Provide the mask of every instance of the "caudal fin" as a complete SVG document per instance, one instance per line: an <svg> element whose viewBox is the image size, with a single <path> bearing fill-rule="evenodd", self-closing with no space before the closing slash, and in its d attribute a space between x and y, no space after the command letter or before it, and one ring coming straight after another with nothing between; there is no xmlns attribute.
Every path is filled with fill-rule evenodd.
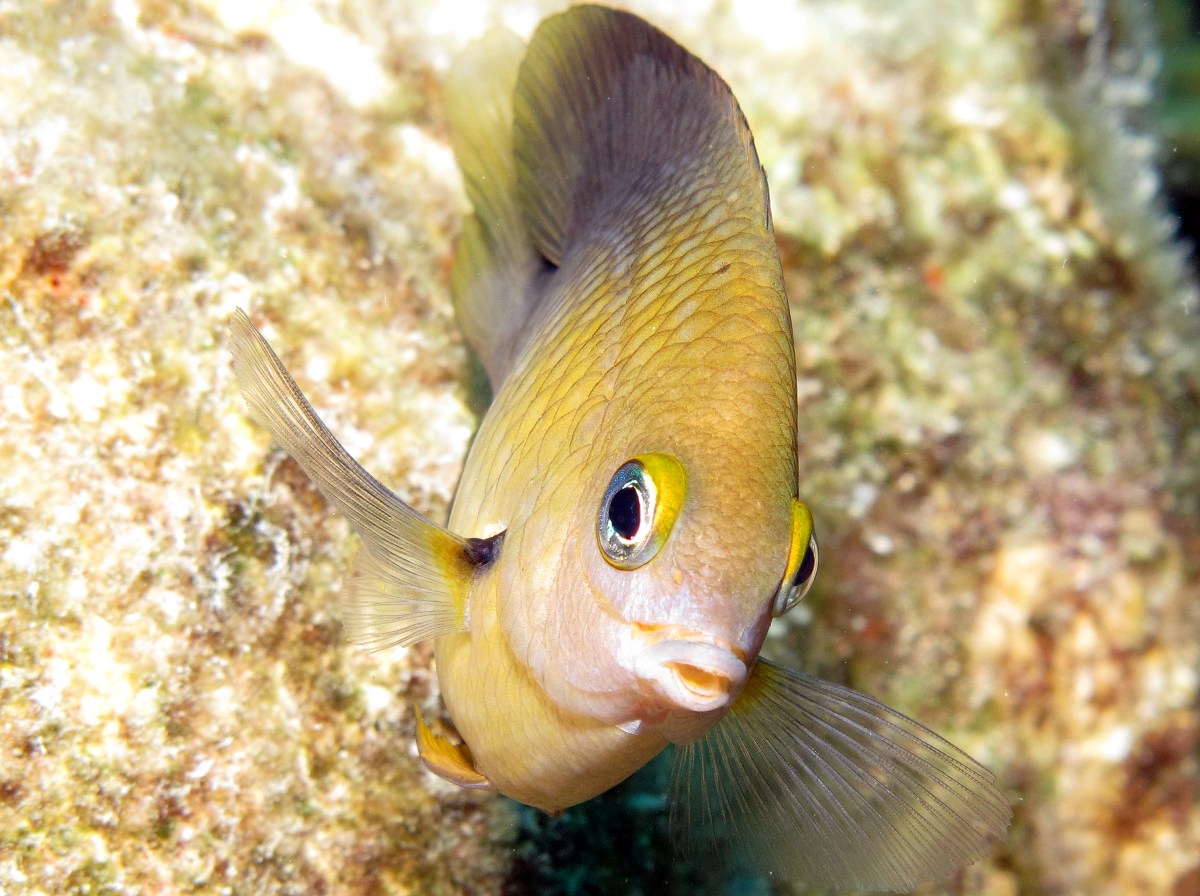
<svg viewBox="0 0 1200 896"><path fill-rule="evenodd" d="M457 320L486 370L494 390L498 388L511 366L537 299L534 279L545 263L532 244L519 201L513 147L513 95L525 44L509 31L496 28L467 46L454 64L445 84L446 110L450 126L451 140L474 212L464 222L450 279Z"/></svg>

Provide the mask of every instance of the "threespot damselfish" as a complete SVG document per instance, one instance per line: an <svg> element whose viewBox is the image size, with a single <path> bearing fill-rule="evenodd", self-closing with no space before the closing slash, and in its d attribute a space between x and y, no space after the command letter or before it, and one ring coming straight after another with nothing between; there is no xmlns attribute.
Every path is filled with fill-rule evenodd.
<svg viewBox="0 0 1200 896"><path fill-rule="evenodd" d="M465 222L451 279L457 315L491 382L494 398L472 443L446 528L427 520L365 471L324 426L278 358L242 311L232 321L231 347L239 386L253 411L363 539L342 603L342 618L351 639L379 649L434 638L439 688L458 737L435 734L418 715L418 750L431 771L465 787L488 787L552 813L606 791L675 743L671 820L681 843L720 850L753 869L829 886L894 890L939 877L983 855L1006 831L1011 811L990 773L937 735L865 695L778 666L758 656L768 626L803 597L817 570L812 515L799 497L796 373L792 329L764 177L746 121L723 79L669 37L630 13L581 5L543 21L527 46L509 32L494 31L468 48L445 88L453 142L474 212Z"/></svg>

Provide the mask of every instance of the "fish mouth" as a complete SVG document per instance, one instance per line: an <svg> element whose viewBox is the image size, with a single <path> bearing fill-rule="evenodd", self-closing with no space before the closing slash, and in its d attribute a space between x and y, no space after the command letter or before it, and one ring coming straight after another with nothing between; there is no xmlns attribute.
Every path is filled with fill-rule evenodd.
<svg viewBox="0 0 1200 896"><path fill-rule="evenodd" d="M705 639L672 637L656 642L639 653L635 663L635 674L676 707L696 712L709 712L726 707L738 693L747 676L747 667L732 648Z"/></svg>

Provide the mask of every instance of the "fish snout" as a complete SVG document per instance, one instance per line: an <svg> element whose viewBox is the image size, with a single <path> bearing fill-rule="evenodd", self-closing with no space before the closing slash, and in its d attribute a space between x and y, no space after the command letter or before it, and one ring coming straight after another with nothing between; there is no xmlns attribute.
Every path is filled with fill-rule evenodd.
<svg viewBox="0 0 1200 896"><path fill-rule="evenodd" d="M747 666L732 650L715 644L683 639L669 639L657 642L643 651L636 661L636 674L677 708L702 713L724 708L739 693L747 675Z"/></svg>

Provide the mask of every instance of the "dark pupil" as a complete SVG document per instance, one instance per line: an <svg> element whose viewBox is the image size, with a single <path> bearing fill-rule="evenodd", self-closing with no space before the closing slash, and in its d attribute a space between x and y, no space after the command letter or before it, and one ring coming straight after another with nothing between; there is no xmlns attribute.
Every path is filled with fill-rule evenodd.
<svg viewBox="0 0 1200 896"><path fill-rule="evenodd" d="M794 578L793 584L799 584L807 581L813 574L815 567L816 560L814 551L810 542Z"/></svg>
<svg viewBox="0 0 1200 896"><path fill-rule="evenodd" d="M630 483L618 490L611 500L609 508L609 518L612 528L619 537L627 541L632 540L639 530L641 523L641 504L635 484Z"/></svg>

